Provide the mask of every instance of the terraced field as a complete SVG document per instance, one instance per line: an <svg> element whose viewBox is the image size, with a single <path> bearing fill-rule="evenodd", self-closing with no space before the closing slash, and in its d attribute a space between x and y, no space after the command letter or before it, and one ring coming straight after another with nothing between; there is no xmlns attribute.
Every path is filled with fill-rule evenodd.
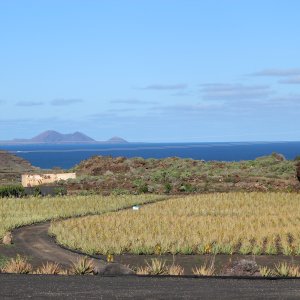
<svg viewBox="0 0 300 300"><path fill-rule="evenodd" d="M172 199L143 207L137 211L130 210L62 221L53 222L50 229L50 233L56 236L59 243L72 248L79 249L87 253L112 254L129 253L142 254L163 253L200 254L209 253L216 254L220 253L229 254L235 253L246 254L270 254L300 255L300 194L294 193L265 193L222 193L195 195Z"/></svg>
<svg viewBox="0 0 300 300"><path fill-rule="evenodd" d="M21 198L23 199L13 198L0 198L0 242L6 232L20 226L31 224L52 219L63 218L75 216L81 216L89 214L100 214L105 212L114 211L122 208L129 207L135 204L139 204L147 202L152 202L162 198L161 196L149 195L145 195L135 196L131 195L121 196L109 196L92 195L88 196L76 196L54 197L47 197L41 198L37 197Z"/></svg>

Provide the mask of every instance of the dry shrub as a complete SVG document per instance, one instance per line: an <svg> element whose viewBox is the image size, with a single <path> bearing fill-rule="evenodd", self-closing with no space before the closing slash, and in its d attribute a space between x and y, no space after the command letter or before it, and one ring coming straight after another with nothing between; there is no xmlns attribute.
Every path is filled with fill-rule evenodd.
<svg viewBox="0 0 300 300"><path fill-rule="evenodd" d="M146 266L142 266L137 268L136 270L136 274L139 275L172 275L176 276L183 275L184 273L184 268L179 265L175 265L174 263L170 266L166 266L166 261L160 259L154 258L156 259L151 259L151 262L146 261Z"/></svg>
<svg viewBox="0 0 300 300"><path fill-rule="evenodd" d="M179 265L172 264L168 269L168 274L171 275L179 276L180 275L184 275L184 268Z"/></svg>
<svg viewBox="0 0 300 300"><path fill-rule="evenodd" d="M192 271L194 275L205 276L210 276L215 275L215 265L214 267L215 260L215 256L210 262L206 261L205 261L203 265L199 266L200 267L194 266L196 267L192 269Z"/></svg>
<svg viewBox="0 0 300 300"><path fill-rule="evenodd" d="M273 275L273 270L265 266L261 266L260 268L259 266L259 271L261 276L264 277L269 277Z"/></svg>
<svg viewBox="0 0 300 300"><path fill-rule="evenodd" d="M215 269L210 266L209 266L205 264L203 265L202 266L193 268L192 271L194 275L206 276L210 276L214 275L215 271Z"/></svg>
<svg viewBox="0 0 300 300"><path fill-rule="evenodd" d="M280 262L282 263L275 264L274 274L277 276L285 277L289 276L289 272L290 266L285 262Z"/></svg>
<svg viewBox="0 0 300 300"><path fill-rule="evenodd" d="M74 275L81 275L92 274L95 266L94 265L91 259L89 259L86 255L85 257L79 258L78 258L76 262L73 262L71 268L70 273Z"/></svg>
<svg viewBox="0 0 300 300"><path fill-rule="evenodd" d="M15 258L10 259L3 269L3 272L8 273L29 274L28 273L32 272L33 269L31 264L29 263L28 262L26 257L23 257L18 254Z"/></svg>
<svg viewBox="0 0 300 300"><path fill-rule="evenodd" d="M138 267L136 271L136 274L139 275L167 275L168 273L168 268L166 265L166 261L161 259L155 258L154 258L149 261L145 260L146 264L146 266L144 267Z"/></svg>
<svg viewBox="0 0 300 300"><path fill-rule="evenodd" d="M299 266L290 266L289 275L291 277L300 277L300 270Z"/></svg>
<svg viewBox="0 0 300 300"><path fill-rule="evenodd" d="M282 263L275 264L275 268L273 272L275 276L282 277L300 277L300 270L299 266L291 265L285 262L280 262Z"/></svg>
<svg viewBox="0 0 300 300"><path fill-rule="evenodd" d="M138 267L136 271L136 274L139 275L150 275L148 267Z"/></svg>
<svg viewBox="0 0 300 300"><path fill-rule="evenodd" d="M156 258L152 258L150 264L147 260L146 263L147 267L149 271L149 274L154 275L164 275L168 274L168 269L166 266L166 261L161 259Z"/></svg>
<svg viewBox="0 0 300 300"><path fill-rule="evenodd" d="M65 271L63 271L58 263L47 262L47 263L42 265L42 267L41 267L36 270L36 274L52 274L54 275L61 274Z"/></svg>

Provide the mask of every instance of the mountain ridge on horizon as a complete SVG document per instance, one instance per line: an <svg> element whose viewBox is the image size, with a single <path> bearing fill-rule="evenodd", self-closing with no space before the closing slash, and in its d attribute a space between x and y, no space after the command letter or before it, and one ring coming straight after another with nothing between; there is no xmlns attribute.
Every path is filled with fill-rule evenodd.
<svg viewBox="0 0 300 300"><path fill-rule="evenodd" d="M129 142L122 138L121 137L115 136L106 141L98 141L78 131L71 133L63 134L57 131L53 130L47 130L29 139L16 139L5 141L0 141L0 143L5 144L9 143L14 144L27 144L31 143L35 144L44 143L52 144L67 143L114 143L116 144L127 143Z"/></svg>

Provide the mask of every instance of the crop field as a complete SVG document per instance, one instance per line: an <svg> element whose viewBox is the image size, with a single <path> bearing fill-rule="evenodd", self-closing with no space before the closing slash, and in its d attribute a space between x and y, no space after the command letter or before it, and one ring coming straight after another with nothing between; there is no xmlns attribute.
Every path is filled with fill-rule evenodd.
<svg viewBox="0 0 300 300"><path fill-rule="evenodd" d="M4 198L0 199L0 242L6 232L11 230L17 227L51 219L64 218L74 216L82 216L88 214L100 214L106 212L112 211L138 204L155 201L161 198L161 196L148 195L132 196L127 195L125 196L107 196L92 195L88 196L76 196L54 197L47 197L43 198L39 197L33 197L17 199L15 198Z"/></svg>
<svg viewBox="0 0 300 300"><path fill-rule="evenodd" d="M89 253L110 254L130 253L139 254L161 254L165 253L198 254L210 253L215 254L221 253L228 254L236 253L245 254L271 254L300 255L300 194L294 193L222 193L195 195L172 199L142 207L139 211L129 210L113 213L109 213L99 216L92 216L62 221L53 222L49 232L57 237L58 242L69 247Z"/></svg>

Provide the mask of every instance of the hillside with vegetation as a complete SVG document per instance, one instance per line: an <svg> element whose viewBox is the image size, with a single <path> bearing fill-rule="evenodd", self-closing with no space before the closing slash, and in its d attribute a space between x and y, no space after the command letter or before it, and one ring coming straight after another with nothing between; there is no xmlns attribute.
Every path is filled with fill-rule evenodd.
<svg viewBox="0 0 300 300"><path fill-rule="evenodd" d="M67 187L68 192L72 194L90 194L97 193L106 195L111 194L136 194L147 193L172 194L241 191L300 191L300 185L297 175L297 166L299 166L299 160L292 161L284 159L282 155L275 153L269 156L260 157L254 160L234 162L196 160L173 157L162 159L127 158L123 157L95 156L81 162L69 171L77 172L77 178L58 183ZM26 160L5 151L0 151L0 185L15 184L20 184L22 173L41 172L44 171L33 166ZM298 169L298 178L300 173Z"/></svg>
<svg viewBox="0 0 300 300"><path fill-rule="evenodd" d="M235 162L211 161L204 161L189 159L182 159L174 157L163 159L153 159L133 158L127 159L123 157L114 158L110 157L95 156L83 161L71 170L76 172L78 177L74 180L70 180L65 183L71 193L80 192L108 194L119 194L162 193L171 194L240 191L299 191L300 185L296 175L296 161L285 160L282 155L275 153L269 156L261 157L254 160Z"/></svg>
<svg viewBox="0 0 300 300"><path fill-rule="evenodd" d="M24 159L5 151L0 151L0 185L10 184L15 183L20 183L21 179L21 174L35 172L39 170L39 168L32 166L29 162Z"/></svg>

